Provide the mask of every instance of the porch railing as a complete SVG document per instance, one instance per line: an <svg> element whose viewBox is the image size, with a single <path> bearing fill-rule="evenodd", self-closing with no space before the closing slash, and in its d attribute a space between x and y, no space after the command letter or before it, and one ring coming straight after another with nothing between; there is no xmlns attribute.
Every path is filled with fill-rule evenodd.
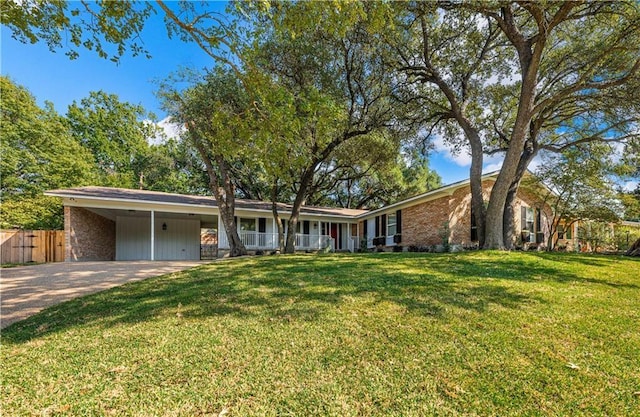
<svg viewBox="0 0 640 417"><path fill-rule="evenodd" d="M273 250L278 248L278 233L263 233L248 231L242 231L238 233L243 244L249 249L266 249ZM330 236L322 235L296 234L295 246L297 250L319 250L327 248L335 249L335 241Z"/></svg>

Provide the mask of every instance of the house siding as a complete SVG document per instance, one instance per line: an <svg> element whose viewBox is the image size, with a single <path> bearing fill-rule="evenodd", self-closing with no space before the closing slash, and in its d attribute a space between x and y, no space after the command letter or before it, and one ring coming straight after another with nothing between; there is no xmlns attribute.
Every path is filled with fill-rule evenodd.
<svg viewBox="0 0 640 417"><path fill-rule="evenodd" d="M471 238L471 190L470 186L465 186L455 191L449 200L450 212L449 224L450 232L450 243L457 244L467 245L472 243ZM483 196L484 200L488 201L494 181L484 181L482 184Z"/></svg>
<svg viewBox="0 0 640 417"><path fill-rule="evenodd" d="M444 225L449 219L449 196L445 196L434 200L418 204L402 209L402 246L423 245L434 245L442 243L441 232Z"/></svg>
<svg viewBox="0 0 640 417"><path fill-rule="evenodd" d="M65 256L65 261L109 261L115 259L116 237L116 233L115 222L92 212L84 208L65 206L64 210L65 224L65 237L66 241Z"/></svg>

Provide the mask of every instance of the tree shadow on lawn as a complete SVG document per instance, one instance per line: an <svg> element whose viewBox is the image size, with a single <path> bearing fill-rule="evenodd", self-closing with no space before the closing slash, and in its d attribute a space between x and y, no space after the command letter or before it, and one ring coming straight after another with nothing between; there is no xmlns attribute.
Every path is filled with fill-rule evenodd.
<svg viewBox="0 0 640 417"><path fill-rule="evenodd" d="M560 262L572 267L583 268L586 266L603 267L614 267L622 261L634 261L638 263L638 268L640 268L640 258L627 256L607 254L579 253L567 252L568 253L554 252L532 252L531 255L540 259L543 259L555 262ZM616 286L619 284L610 283L611 285ZM601 282L601 280L596 281Z"/></svg>
<svg viewBox="0 0 640 417"><path fill-rule="evenodd" d="M464 277L475 279L490 278L527 283L536 282L576 283L602 285L617 288L625 288L640 289L638 284L617 281L595 276L594 271L590 266L616 269L624 258L601 255L588 256L577 254L538 252L527 253L524 257L517 253L513 256L508 252L484 252L488 255L483 258L476 257L473 252L464 252L447 257L437 256L430 258L425 258L425 262L428 267L442 271L454 271ZM580 271L580 275L576 275L576 271ZM585 278L585 274L592 275Z"/></svg>
<svg viewBox="0 0 640 417"><path fill-rule="evenodd" d="M353 299L358 299L374 309L377 303L394 303L412 313L446 320L451 308L484 312L492 305L508 309L517 309L526 304L543 303L544 299L520 291L502 280L534 282L546 277L561 282L586 280L549 265L523 265L513 262L501 262L494 259L480 260L468 256L409 254L367 255L268 257L241 259L201 266L188 271L149 279L80 298L51 307L30 318L3 329L4 342L19 343L77 326L88 325L110 326L172 318L183 320L213 317L231 317L271 321L310 321L323 319L329 309L341 306Z"/></svg>

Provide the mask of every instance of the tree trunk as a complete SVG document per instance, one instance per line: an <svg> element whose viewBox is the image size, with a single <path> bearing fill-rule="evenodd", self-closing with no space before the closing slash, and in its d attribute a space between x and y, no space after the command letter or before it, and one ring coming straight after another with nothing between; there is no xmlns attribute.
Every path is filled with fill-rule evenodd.
<svg viewBox="0 0 640 417"><path fill-rule="evenodd" d="M472 199L471 202L474 215L479 247L483 247L485 240L485 223L486 217L483 192L482 187L482 176L483 154L482 145L479 136L474 130L470 135L468 132L467 137L471 146L471 154L472 158L470 172L470 183Z"/></svg>
<svg viewBox="0 0 640 417"><path fill-rule="evenodd" d="M284 229L283 230L282 220L280 216L277 208L277 204L278 188L277 184L274 184L272 188L271 198L272 202L272 214L277 226L278 242L278 246L280 253L283 253L285 248Z"/></svg>
<svg viewBox="0 0 640 417"><path fill-rule="evenodd" d="M627 251L626 254L628 256L640 256L640 237L639 239L635 241Z"/></svg>
<svg viewBox="0 0 640 417"><path fill-rule="evenodd" d="M235 221L235 192L233 183L229 174L229 168L225 159L220 155L216 155L215 159L219 167L222 178L222 187L216 187L217 193L214 192L216 197L227 236L230 246L230 257L246 255L247 251L239 236Z"/></svg>
<svg viewBox="0 0 640 417"><path fill-rule="evenodd" d="M504 237L504 214L508 195L516 179L516 174L518 162L522 147L516 146L516 141L512 140L508 151L497 179L493 186L486 214L486 237L483 249L494 249L505 250Z"/></svg>
<svg viewBox="0 0 640 417"><path fill-rule="evenodd" d="M509 189L505 203L503 218L503 229L504 237L503 237L505 249L510 250L514 248L517 238L515 219L515 205L517 193L522 179L526 173L528 166L537 153L537 150L529 140L520 158L516 172L516 176Z"/></svg>
<svg viewBox="0 0 640 417"><path fill-rule="evenodd" d="M320 162L318 161L310 165L302 175L300 185L298 189L287 225L288 232L286 240L285 253L290 254L294 253L295 251L296 232L299 215L301 208L305 200L306 195L313 178L313 176L317 167Z"/></svg>
<svg viewBox="0 0 640 417"><path fill-rule="evenodd" d="M209 180L209 186L217 202L222 222L224 226L230 248L229 256L232 257L246 255L247 251L238 234L234 218L235 210L235 202L234 187L229 175L227 163L221 155L216 155L214 158L222 177L220 178L213 165L212 159L202 144L192 131L190 136L205 165Z"/></svg>
<svg viewBox="0 0 640 417"><path fill-rule="evenodd" d="M504 216L508 195L514 183L520 184L517 176L521 158L525 150L527 134L531 120L531 111L533 107L535 83L523 83L516 122L510 138L509 145L502 167L492 190L486 214L486 239L483 248L505 250L504 238Z"/></svg>

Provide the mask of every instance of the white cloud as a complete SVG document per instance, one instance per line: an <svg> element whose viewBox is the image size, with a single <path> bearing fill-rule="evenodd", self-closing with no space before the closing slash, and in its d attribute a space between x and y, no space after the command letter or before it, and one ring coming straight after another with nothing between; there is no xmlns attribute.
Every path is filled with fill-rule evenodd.
<svg viewBox="0 0 640 417"><path fill-rule="evenodd" d="M638 181L631 180L622 184L622 188L623 190L628 192L633 191L638 187L639 183Z"/></svg>
<svg viewBox="0 0 640 417"><path fill-rule="evenodd" d="M452 146L446 143L444 139L439 135L435 135L434 139L432 143L434 147L434 151L440 153L448 160L452 162L461 167L465 167L470 166L471 162L471 156L469 151L466 146L458 152L452 152Z"/></svg>
<svg viewBox="0 0 640 417"><path fill-rule="evenodd" d="M483 170L483 174L493 172L501 169L503 161L499 161L497 162L491 163L484 165Z"/></svg>
<svg viewBox="0 0 640 417"><path fill-rule="evenodd" d="M149 143L155 145L163 143L168 139L178 139L180 135L184 132L184 127L179 124L173 123L169 117L166 117L155 124L162 129L162 134L153 138L149 138Z"/></svg>

